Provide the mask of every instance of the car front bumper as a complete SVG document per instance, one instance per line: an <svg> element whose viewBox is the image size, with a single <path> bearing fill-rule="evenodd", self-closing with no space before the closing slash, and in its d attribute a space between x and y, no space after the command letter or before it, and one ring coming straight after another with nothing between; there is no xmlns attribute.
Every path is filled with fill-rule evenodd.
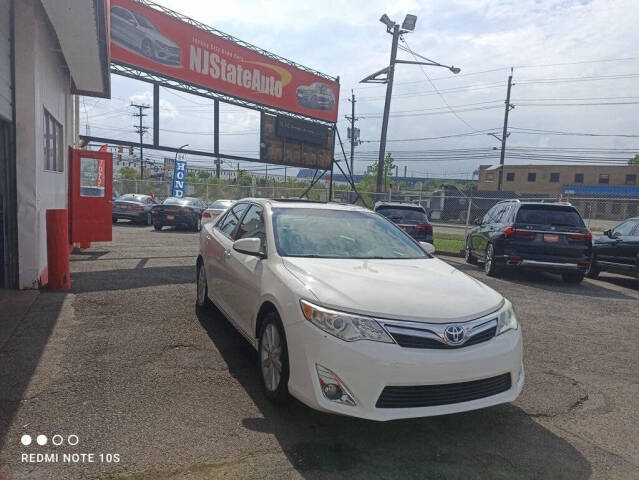
<svg viewBox="0 0 639 480"><path fill-rule="evenodd" d="M380 421L448 414L483 408L515 400L522 390L524 382L521 329L507 332L481 344L449 350L405 348L398 345L367 341L346 342L325 333L306 320L286 327L290 364L289 390L291 394L312 408L329 412ZM375 405L386 386L424 386L468 382L506 374L510 374L511 388L501 393L471 401L424 407L394 408L379 408ZM328 400L322 393L315 365L324 367L335 373L355 398L357 403L354 407Z"/></svg>

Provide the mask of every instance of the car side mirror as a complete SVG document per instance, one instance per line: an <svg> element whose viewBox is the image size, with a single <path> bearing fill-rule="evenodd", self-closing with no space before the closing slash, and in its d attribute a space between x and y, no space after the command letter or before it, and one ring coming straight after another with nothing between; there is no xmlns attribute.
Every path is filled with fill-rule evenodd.
<svg viewBox="0 0 639 480"><path fill-rule="evenodd" d="M258 238L245 238L237 240L233 243L233 248L234 250L244 254L264 258L265 254L261 250L261 240Z"/></svg>
<svg viewBox="0 0 639 480"><path fill-rule="evenodd" d="M482 225L482 220L481 218L477 218L474 220L474 224L479 226Z"/></svg>
<svg viewBox="0 0 639 480"><path fill-rule="evenodd" d="M612 231L611 229L608 229L603 232L604 235L610 238L613 238Z"/></svg>
<svg viewBox="0 0 639 480"><path fill-rule="evenodd" d="M436 250L433 244L426 242L420 241L419 243L423 250L427 252L426 253L433 255L435 254Z"/></svg>

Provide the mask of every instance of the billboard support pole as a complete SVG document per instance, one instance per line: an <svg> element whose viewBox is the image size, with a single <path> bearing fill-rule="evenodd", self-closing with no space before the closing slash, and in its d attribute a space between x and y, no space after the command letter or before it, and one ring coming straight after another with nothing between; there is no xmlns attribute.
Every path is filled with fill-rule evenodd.
<svg viewBox="0 0 639 480"><path fill-rule="evenodd" d="M214 148L216 172L216 178L220 179L221 162L219 154L219 100L215 98L214 103Z"/></svg>
<svg viewBox="0 0 639 480"><path fill-rule="evenodd" d="M159 110L160 106L159 93L159 84L155 82L153 84L153 146L159 146Z"/></svg>

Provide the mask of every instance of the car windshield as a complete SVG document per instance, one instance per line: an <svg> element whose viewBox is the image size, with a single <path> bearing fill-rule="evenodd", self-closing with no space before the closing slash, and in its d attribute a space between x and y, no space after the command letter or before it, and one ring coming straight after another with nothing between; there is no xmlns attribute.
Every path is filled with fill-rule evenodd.
<svg viewBox="0 0 639 480"><path fill-rule="evenodd" d="M567 207L552 205L523 205L519 210L517 214L515 223L520 223L538 225L543 225L562 226L583 228L585 226L578 212L571 207Z"/></svg>
<svg viewBox="0 0 639 480"><path fill-rule="evenodd" d="M429 223L426 214L420 210L412 208L400 207L382 207L377 208L376 212L381 214L393 221L393 222L401 224L422 224Z"/></svg>
<svg viewBox="0 0 639 480"><path fill-rule="evenodd" d="M220 200L213 202L209 207L209 208L214 209L225 209L232 205L233 203L232 201L228 200Z"/></svg>
<svg viewBox="0 0 639 480"><path fill-rule="evenodd" d="M168 197L163 203L163 204L168 205L178 205L182 206L195 205L196 201L195 199L184 198Z"/></svg>
<svg viewBox="0 0 639 480"><path fill-rule="evenodd" d="M148 198L146 195L126 194L116 199L119 201L129 201L144 202Z"/></svg>
<svg viewBox="0 0 639 480"><path fill-rule="evenodd" d="M273 213L273 227L277 251L281 256L327 258L378 259L430 258L410 237L388 221L375 214L361 211L303 208L274 208Z"/></svg>

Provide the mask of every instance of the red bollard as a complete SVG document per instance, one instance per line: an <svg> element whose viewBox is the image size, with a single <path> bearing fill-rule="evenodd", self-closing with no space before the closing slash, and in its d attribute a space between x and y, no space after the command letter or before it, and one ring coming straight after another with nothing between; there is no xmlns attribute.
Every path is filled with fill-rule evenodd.
<svg viewBox="0 0 639 480"><path fill-rule="evenodd" d="M69 289L71 285L70 276L69 246L68 223L68 213L66 209L54 209L46 211L47 247L48 275L48 288L52 290L61 291Z"/></svg>

